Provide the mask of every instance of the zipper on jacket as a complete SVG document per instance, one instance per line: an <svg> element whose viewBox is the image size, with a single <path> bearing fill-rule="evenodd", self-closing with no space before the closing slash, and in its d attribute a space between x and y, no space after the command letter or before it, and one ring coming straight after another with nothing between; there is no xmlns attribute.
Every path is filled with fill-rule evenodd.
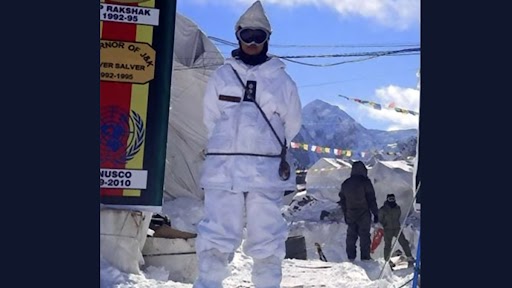
<svg viewBox="0 0 512 288"><path fill-rule="evenodd" d="M241 106L243 103L243 99L245 91L245 89L246 88L242 87L242 101L238 104L236 118L236 126L234 138L234 150L236 151L238 147L237 148L238 140L239 129L240 119L240 112ZM234 188L235 170L236 169L232 169L231 178L232 183L231 188L232 192ZM235 158L233 156L232 162ZM238 79L235 80L238 82Z"/></svg>

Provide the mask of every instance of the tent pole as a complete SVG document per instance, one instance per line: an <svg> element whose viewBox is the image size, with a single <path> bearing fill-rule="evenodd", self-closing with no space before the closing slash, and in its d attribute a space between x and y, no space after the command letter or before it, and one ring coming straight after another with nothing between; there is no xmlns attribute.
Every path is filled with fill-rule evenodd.
<svg viewBox="0 0 512 288"><path fill-rule="evenodd" d="M421 237L421 231L420 233L420 237L418 240L418 245L417 250L416 261L414 270L414 276L413 281L412 288L417 288L418 284L419 284L418 279L419 281L420 267L421 263L420 265L421 260L420 259L421 255L420 253L421 245L420 247Z"/></svg>

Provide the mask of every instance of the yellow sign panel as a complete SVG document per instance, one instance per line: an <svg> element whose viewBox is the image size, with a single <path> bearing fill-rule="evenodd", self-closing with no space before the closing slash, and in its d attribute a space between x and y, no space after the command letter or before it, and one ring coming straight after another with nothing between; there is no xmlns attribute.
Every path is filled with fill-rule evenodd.
<svg viewBox="0 0 512 288"><path fill-rule="evenodd" d="M147 43L121 41L114 40L100 40L101 47L100 52L100 81L121 82L140 84L144 84L150 81L154 78L155 70L155 58L156 54L154 49Z"/></svg>

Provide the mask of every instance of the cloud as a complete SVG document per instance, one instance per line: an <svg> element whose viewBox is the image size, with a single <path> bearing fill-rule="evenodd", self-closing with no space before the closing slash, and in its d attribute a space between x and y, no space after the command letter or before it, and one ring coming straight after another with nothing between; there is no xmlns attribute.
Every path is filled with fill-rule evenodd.
<svg viewBox="0 0 512 288"><path fill-rule="evenodd" d="M306 5L320 7L325 7L330 8L338 12L341 16L346 17L357 16L373 20L382 25L399 29L406 29L412 24L420 22L420 0L262 0L264 7L271 5L291 7ZM249 7L255 0L216 0L215 2L219 4L234 4L232 3L242 4ZM197 3L204 3L204 0L193 0Z"/></svg>
<svg viewBox="0 0 512 288"><path fill-rule="evenodd" d="M410 88L404 88L392 85L377 89L375 93L378 100L376 101L384 106L394 103L397 107L414 111L419 112L420 100L420 95L419 90ZM385 109L379 110L364 107L367 111L370 117L380 121L390 122L387 131L405 129L418 129L419 121L419 116L408 114L399 113L393 110L389 110Z"/></svg>

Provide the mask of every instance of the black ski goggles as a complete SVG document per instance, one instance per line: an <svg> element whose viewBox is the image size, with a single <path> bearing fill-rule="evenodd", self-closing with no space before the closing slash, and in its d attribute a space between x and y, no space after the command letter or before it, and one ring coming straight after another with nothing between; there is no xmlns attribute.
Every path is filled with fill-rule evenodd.
<svg viewBox="0 0 512 288"><path fill-rule="evenodd" d="M269 34L266 30L262 29L261 29L244 28L237 31L236 35L238 39L239 40L245 44L248 45L254 44L259 45L263 44L265 42L269 39Z"/></svg>

